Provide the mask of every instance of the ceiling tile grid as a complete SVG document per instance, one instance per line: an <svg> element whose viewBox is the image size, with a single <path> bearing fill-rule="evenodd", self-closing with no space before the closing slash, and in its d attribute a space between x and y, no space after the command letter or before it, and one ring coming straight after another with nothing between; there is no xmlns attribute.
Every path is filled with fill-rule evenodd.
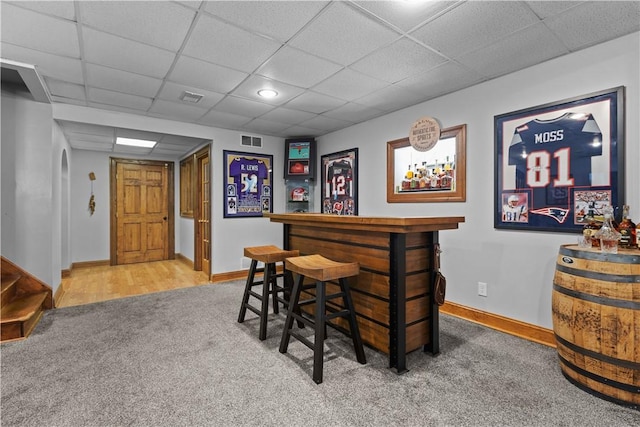
<svg viewBox="0 0 640 427"><path fill-rule="evenodd" d="M0 55L5 59L34 65L44 81L52 101L279 137L318 136L522 69L621 36L640 31L640 1L630 1L324 1L0 1ZM94 138L92 131L66 131L67 123L60 123L73 148L114 151L113 143ZM164 142L163 135L149 135L161 139L155 153L185 155L203 142L174 135L185 144ZM256 91L266 87L276 90L279 97L262 100ZM196 103L183 101L185 91L204 96ZM111 136L127 130L111 128Z"/></svg>

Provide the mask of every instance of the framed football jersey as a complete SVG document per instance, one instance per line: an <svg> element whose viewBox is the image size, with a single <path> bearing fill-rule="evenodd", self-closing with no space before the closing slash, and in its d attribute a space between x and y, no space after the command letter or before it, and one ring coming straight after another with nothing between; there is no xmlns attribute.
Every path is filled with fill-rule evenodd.
<svg viewBox="0 0 640 427"><path fill-rule="evenodd" d="M585 223L592 217L602 217L604 207L610 206L615 209L624 204L624 86L591 94L496 116L494 120L495 142L495 165L494 228L570 232L581 232Z"/></svg>
<svg viewBox="0 0 640 427"><path fill-rule="evenodd" d="M322 177L321 186L321 198L322 202L321 213L341 215L358 215L358 184L357 180L358 176L358 148L347 150L321 156Z"/></svg>
<svg viewBox="0 0 640 427"><path fill-rule="evenodd" d="M224 188L223 213L224 218L261 216L265 212L273 212L273 197L272 174L273 156L223 150L224 162Z"/></svg>

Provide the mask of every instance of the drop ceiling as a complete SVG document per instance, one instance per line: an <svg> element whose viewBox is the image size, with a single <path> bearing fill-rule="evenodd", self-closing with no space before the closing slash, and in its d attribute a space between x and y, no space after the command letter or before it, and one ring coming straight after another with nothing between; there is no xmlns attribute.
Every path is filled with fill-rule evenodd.
<svg viewBox="0 0 640 427"><path fill-rule="evenodd" d="M640 30L640 2L632 1L278 1L1 1L1 58L35 66L52 103L64 103L241 131L246 134L284 137L312 136L316 137L606 41ZM115 135L144 137L140 131L69 122L60 122L73 148L112 152ZM162 140L152 153L180 156L204 141L172 135L154 135ZM258 97L258 89L273 88L279 95L271 100ZM198 103L184 101L185 93L203 95Z"/></svg>

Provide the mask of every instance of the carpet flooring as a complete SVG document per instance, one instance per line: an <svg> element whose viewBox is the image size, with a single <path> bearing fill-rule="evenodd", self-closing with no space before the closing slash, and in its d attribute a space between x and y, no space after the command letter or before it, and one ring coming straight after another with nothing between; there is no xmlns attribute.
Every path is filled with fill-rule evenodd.
<svg viewBox="0 0 640 427"><path fill-rule="evenodd" d="M400 376L388 367L388 356L366 347L367 365L357 363L349 339L330 328L325 347L324 383L317 385L312 381L312 351L292 338L287 355L277 352L285 316L271 314L266 341L258 341L258 318L249 312L243 325L236 322L243 285L238 281L176 290L48 311L28 340L4 344L0 347L1 379L0 425L6 426L356 426L640 426L640 412L597 398L575 387L561 375L555 350L452 317L441 314L441 354L436 357L417 351L407 355L408 372Z"/></svg>

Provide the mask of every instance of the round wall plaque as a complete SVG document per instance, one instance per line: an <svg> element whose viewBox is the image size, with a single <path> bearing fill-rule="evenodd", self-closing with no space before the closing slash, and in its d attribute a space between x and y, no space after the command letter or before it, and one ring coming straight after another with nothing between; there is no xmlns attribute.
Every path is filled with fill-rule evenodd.
<svg viewBox="0 0 640 427"><path fill-rule="evenodd" d="M437 120L431 117L423 117L415 122L410 129L409 138L410 143L416 150L421 152L428 151L434 147L440 138L441 129Z"/></svg>

